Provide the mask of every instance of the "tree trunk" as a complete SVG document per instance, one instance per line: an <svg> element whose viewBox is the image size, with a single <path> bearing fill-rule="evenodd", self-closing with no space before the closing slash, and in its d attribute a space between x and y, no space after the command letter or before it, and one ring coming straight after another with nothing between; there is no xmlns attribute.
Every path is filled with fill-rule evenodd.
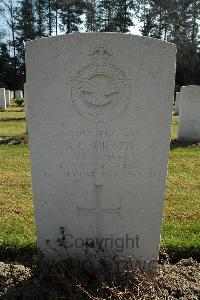
<svg viewBox="0 0 200 300"><path fill-rule="evenodd" d="M196 0L195 0L192 6L192 31L191 40L192 44L194 44L196 36L196 27L197 11Z"/></svg>
<svg viewBox="0 0 200 300"><path fill-rule="evenodd" d="M56 14L55 18L56 24L55 23L56 29L56 37L58 34L58 12L57 3L55 9Z"/></svg>
<svg viewBox="0 0 200 300"><path fill-rule="evenodd" d="M13 10L14 12L13 5L13 0L11 0L10 5L10 9L11 25L12 37L13 53L13 80L14 94L15 97L16 84L17 74L17 70L16 53L16 47L15 30L14 15Z"/></svg>
<svg viewBox="0 0 200 300"><path fill-rule="evenodd" d="M161 1L163 0L160 0L159 3L159 31L158 36L161 40L162 34L162 12Z"/></svg>
<svg viewBox="0 0 200 300"><path fill-rule="evenodd" d="M48 0L48 21L49 27L48 25L49 29L49 36L53 35L52 34L52 29L51 14L51 0Z"/></svg>
<svg viewBox="0 0 200 300"><path fill-rule="evenodd" d="M125 0L124 3L124 25L123 32L126 33L127 27L127 1Z"/></svg>
<svg viewBox="0 0 200 300"><path fill-rule="evenodd" d="M42 19L41 6L41 2L42 1L38 0L38 18L39 16L38 23L38 34L40 38L42 35Z"/></svg>

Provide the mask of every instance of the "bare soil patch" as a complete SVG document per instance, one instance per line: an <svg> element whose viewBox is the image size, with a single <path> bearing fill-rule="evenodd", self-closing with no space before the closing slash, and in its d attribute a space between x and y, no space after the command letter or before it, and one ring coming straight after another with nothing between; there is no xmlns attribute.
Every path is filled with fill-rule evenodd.
<svg viewBox="0 0 200 300"><path fill-rule="evenodd" d="M101 300L106 299L115 300L136 299L140 300L147 299L173 300L177 299L186 300L196 300L200 299L200 263L191 259L184 259L175 264L164 263L159 265L157 276L153 278L146 275L137 269L132 269L120 274L116 274L112 281L106 281L94 275L88 274L82 270L75 270L63 263L59 265L50 266L44 265L27 267L13 263L8 264L0 262L0 299L73 299L86 299Z"/></svg>

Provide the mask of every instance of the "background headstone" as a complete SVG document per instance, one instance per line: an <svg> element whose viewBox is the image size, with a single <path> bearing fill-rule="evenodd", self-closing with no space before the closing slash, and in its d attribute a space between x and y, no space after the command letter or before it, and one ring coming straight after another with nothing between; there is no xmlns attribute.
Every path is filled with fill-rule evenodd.
<svg viewBox="0 0 200 300"><path fill-rule="evenodd" d="M10 94L11 100L14 99L14 91L11 91Z"/></svg>
<svg viewBox="0 0 200 300"><path fill-rule="evenodd" d="M195 142L200 141L200 86L190 85L192 86L185 86L181 88L181 92L180 111L179 113L180 117L179 124L178 137L179 141L191 142Z"/></svg>
<svg viewBox="0 0 200 300"><path fill-rule="evenodd" d="M25 111L26 125L26 133L28 133L28 123L27 122L28 114L27 99L27 87L25 82L24 84L24 107Z"/></svg>
<svg viewBox="0 0 200 300"><path fill-rule="evenodd" d="M175 107L175 114L177 114L178 116L179 112L180 98L180 92L176 92L176 96Z"/></svg>
<svg viewBox="0 0 200 300"><path fill-rule="evenodd" d="M101 241L102 247L115 252L124 257L133 256L144 265L158 259L162 216L164 200L171 126L174 87L175 61L176 50L175 45L153 39L123 34L87 33L44 39L28 43L26 47L26 58L28 105L28 122L31 152L33 192L38 243L39 248L47 255L55 257L57 252L64 256L63 244L69 255L77 255L81 257L85 255L84 241Z"/></svg>
<svg viewBox="0 0 200 300"><path fill-rule="evenodd" d="M19 99L23 98L23 92L20 90L16 90L15 93L15 99Z"/></svg>
<svg viewBox="0 0 200 300"><path fill-rule="evenodd" d="M0 109L6 109L6 101L5 88L0 88Z"/></svg>
<svg viewBox="0 0 200 300"><path fill-rule="evenodd" d="M9 90L5 90L6 100L6 104L7 108L9 106L11 106L11 98L10 91Z"/></svg>

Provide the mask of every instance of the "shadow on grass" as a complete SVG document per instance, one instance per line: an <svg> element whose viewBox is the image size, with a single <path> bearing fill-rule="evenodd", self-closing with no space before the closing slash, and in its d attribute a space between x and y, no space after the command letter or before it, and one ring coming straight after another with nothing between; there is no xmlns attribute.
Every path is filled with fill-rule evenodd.
<svg viewBox="0 0 200 300"><path fill-rule="evenodd" d="M174 247L172 244L170 247L170 244L167 248L163 249L160 250L159 257L159 262L168 260L171 263L176 263L183 259L186 259L191 258L195 260L200 262L200 248L198 247L190 247L186 248Z"/></svg>
<svg viewBox="0 0 200 300"><path fill-rule="evenodd" d="M3 111L10 112L24 112L24 107L21 107L21 108L18 106L13 106Z"/></svg>
<svg viewBox="0 0 200 300"><path fill-rule="evenodd" d="M0 245L0 261L13 262L13 261L24 264L25 265L32 265L35 258L41 256L37 248L37 247L36 243L35 245L20 247L8 245ZM170 263L176 263L181 260L191 258L199 262L200 262L200 248L198 247L189 247L185 248L175 247L173 245L169 245L165 248L161 247L159 255L159 262L166 261L170 261Z"/></svg>
<svg viewBox="0 0 200 300"><path fill-rule="evenodd" d="M175 140L171 140L170 149L173 150L177 149L178 148L200 148L200 143L199 141L193 142L181 142L176 139Z"/></svg>
<svg viewBox="0 0 200 300"><path fill-rule="evenodd" d="M13 262L13 261L26 265L32 265L33 261L33 257L38 255L38 250L36 245L27 246L23 247L20 247L8 245L0 245L0 261Z"/></svg>
<svg viewBox="0 0 200 300"><path fill-rule="evenodd" d="M7 118L0 118L0 122L5 122L14 121L18 122L16 121L23 121L21 120L25 121L25 117L17 118L11 118L5 117Z"/></svg>
<svg viewBox="0 0 200 300"><path fill-rule="evenodd" d="M0 138L0 145L15 145L24 144L28 144L28 136L25 132L25 134L19 136L1 137Z"/></svg>

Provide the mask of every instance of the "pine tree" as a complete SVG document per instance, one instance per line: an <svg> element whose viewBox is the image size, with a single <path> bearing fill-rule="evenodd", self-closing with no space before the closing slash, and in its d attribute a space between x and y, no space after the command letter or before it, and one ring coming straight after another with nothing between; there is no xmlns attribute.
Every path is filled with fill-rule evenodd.
<svg viewBox="0 0 200 300"><path fill-rule="evenodd" d="M116 1L112 0L102 0L100 2L99 0L99 5L98 9L99 11L99 21L101 25L100 30L100 31L105 32L115 32L117 31L116 20L115 21L116 13Z"/></svg>
<svg viewBox="0 0 200 300"><path fill-rule="evenodd" d="M54 0L52 8L54 12L55 16L54 15L55 25L55 34L58 35L58 28L59 14L59 5L57 0Z"/></svg>
<svg viewBox="0 0 200 300"><path fill-rule="evenodd" d="M200 13L200 1L198 0L192 0L188 8L188 15L190 22L191 26L191 33L190 31L191 36L190 36L192 44L197 44L198 34L199 29Z"/></svg>
<svg viewBox="0 0 200 300"><path fill-rule="evenodd" d="M35 12L35 8L32 0L20 0L19 2L19 6L17 10L17 16L16 14L17 23L16 27L17 31L17 37L16 42L17 53L18 73L18 77L20 81L25 81L25 42L32 40L34 40L37 35L36 25Z"/></svg>
<svg viewBox="0 0 200 300"><path fill-rule="evenodd" d="M11 78L10 75L11 70L10 65L10 57L7 46L5 43L1 43L0 46L0 82L4 83L5 86L9 86Z"/></svg>
<svg viewBox="0 0 200 300"><path fill-rule="evenodd" d="M37 34L40 38L41 37L46 35L46 0L36 0L35 3L35 11L36 15L35 19L36 23L36 28Z"/></svg>
<svg viewBox="0 0 200 300"><path fill-rule="evenodd" d="M98 6L99 8L99 1L95 0L91 0L86 2L86 19L85 23L86 31L96 32L99 31L100 27L99 14Z"/></svg>
<svg viewBox="0 0 200 300"><path fill-rule="evenodd" d="M54 16L53 11L53 7L54 1L52 0L47 0L46 3L46 7L47 15L46 13L47 19L47 25L48 31L48 35L51 36L53 32Z"/></svg>
<svg viewBox="0 0 200 300"><path fill-rule="evenodd" d="M10 1L4 2L4 4L6 12L6 19L8 27L10 30L11 41L9 38L8 43L8 47L9 45L11 55L10 56L11 69L12 71L11 73L12 89L15 90L17 86L17 46L16 35L17 37L16 20L17 10L14 4L13 0L8 0Z"/></svg>
<svg viewBox="0 0 200 300"><path fill-rule="evenodd" d="M151 32L154 27L154 17L153 17L150 5L150 1L148 0L142 0L140 1L139 2L139 9L137 13L137 17L142 25L141 28L141 32L143 36L150 36Z"/></svg>
<svg viewBox="0 0 200 300"><path fill-rule="evenodd" d="M199 34L200 0L142 0L140 3L140 11L139 18L143 25L141 29L142 34L169 41L177 45L177 64L176 85L199 84L200 80L200 55L198 45L199 41L198 32Z"/></svg>
<svg viewBox="0 0 200 300"><path fill-rule="evenodd" d="M61 30L65 31L67 33L66 34L74 32L78 32L80 28L80 26L83 22L83 20L81 18L82 14L83 16L84 8L84 2L79 0L70 0L68 1L60 1L60 10Z"/></svg>
<svg viewBox="0 0 200 300"><path fill-rule="evenodd" d="M4 10L2 3L3 5L3 1L0 1L0 19L3 14ZM4 28L3 27L1 28L0 26L0 40L4 35Z"/></svg>
<svg viewBox="0 0 200 300"><path fill-rule="evenodd" d="M135 1L131 0L117 0L119 1L115 1L116 9L116 14L114 18L114 21L116 25L116 31L122 32L124 33L129 32L129 27L134 25L133 24L132 18L133 16L133 10L136 9L136 5Z"/></svg>
<svg viewBox="0 0 200 300"><path fill-rule="evenodd" d="M17 27L18 35L19 39L23 41L24 42L31 40L33 40L36 36L37 32L36 31L36 25L35 12L33 2L32 0L20 0L19 2L19 6L17 18Z"/></svg>
<svg viewBox="0 0 200 300"><path fill-rule="evenodd" d="M166 40L167 36L168 25L170 21L170 12L173 6L173 1L175 0L150 0L148 4L148 12L146 20L149 23L146 23L149 30L149 35L152 37Z"/></svg>

